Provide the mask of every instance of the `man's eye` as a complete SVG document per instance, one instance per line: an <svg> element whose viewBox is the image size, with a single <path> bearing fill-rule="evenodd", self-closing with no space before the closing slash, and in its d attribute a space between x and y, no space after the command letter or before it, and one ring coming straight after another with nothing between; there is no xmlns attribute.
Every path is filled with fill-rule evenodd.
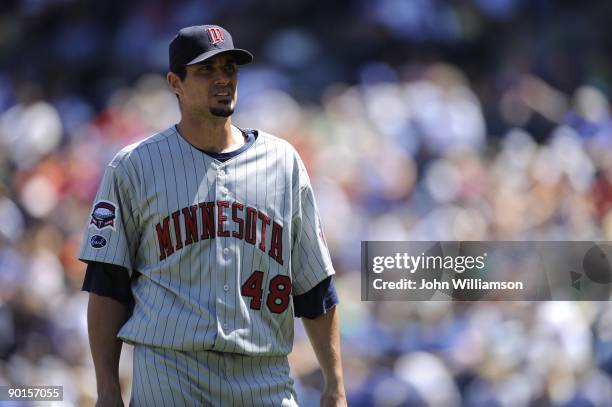
<svg viewBox="0 0 612 407"><path fill-rule="evenodd" d="M236 69L235 65L226 65L226 67L225 67L227 72L231 72L232 73L236 71Z"/></svg>

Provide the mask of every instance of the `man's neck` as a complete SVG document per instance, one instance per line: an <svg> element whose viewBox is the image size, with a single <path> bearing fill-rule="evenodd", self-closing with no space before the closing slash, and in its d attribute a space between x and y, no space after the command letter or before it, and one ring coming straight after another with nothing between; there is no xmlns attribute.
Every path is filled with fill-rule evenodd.
<svg viewBox="0 0 612 407"><path fill-rule="evenodd" d="M231 118L229 117L211 121L196 121L188 120L183 117L177 126L180 135L188 141L193 146L201 150L219 153L220 152L231 151L244 144L244 139L241 133L236 129L232 130Z"/></svg>

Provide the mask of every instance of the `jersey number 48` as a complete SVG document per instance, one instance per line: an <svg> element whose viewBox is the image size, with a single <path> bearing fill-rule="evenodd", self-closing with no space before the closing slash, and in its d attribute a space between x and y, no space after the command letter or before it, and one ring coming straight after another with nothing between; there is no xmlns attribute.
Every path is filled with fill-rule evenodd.
<svg viewBox="0 0 612 407"><path fill-rule="evenodd" d="M279 314L286 310L289 305L291 290L292 290L290 277L283 275L278 275L269 280L269 287L266 302L267 307L271 312ZM260 310L263 293L262 287L265 274L261 271L254 271L241 287L241 294L245 297L251 297L250 309Z"/></svg>

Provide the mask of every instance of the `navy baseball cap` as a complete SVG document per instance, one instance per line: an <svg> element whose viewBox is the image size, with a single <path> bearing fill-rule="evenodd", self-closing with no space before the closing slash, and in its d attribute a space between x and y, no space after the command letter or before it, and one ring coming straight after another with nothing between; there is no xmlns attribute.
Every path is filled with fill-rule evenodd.
<svg viewBox="0 0 612 407"><path fill-rule="evenodd" d="M219 26L213 25L196 26L186 27L180 30L170 43L169 48L169 59L170 71L175 73L185 66L199 63L221 53L225 53L230 54L234 57L237 64L241 65L250 63L253 59L253 55L249 52L243 49L234 48L232 38L228 31Z"/></svg>

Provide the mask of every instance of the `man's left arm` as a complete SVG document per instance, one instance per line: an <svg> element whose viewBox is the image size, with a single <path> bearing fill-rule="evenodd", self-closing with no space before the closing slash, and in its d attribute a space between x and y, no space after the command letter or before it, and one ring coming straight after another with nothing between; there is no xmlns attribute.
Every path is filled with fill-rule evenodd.
<svg viewBox="0 0 612 407"><path fill-rule="evenodd" d="M295 316L301 318L325 379L325 386L321 399L321 407L343 407L347 405L341 362L339 324L337 305L338 301L333 281L334 270L322 227L314 193L304 164L296 153L296 165L299 170L298 175L299 192L294 196L294 202L292 247L293 297Z"/></svg>
<svg viewBox="0 0 612 407"><path fill-rule="evenodd" d="M337 306L334 306L325 313L314 319L302 318L303 324L307 333L323 373L325 381L325 388L321 398L321 406L346 406L347 402L345 393L341 361L339 326L339 320Z"/></svg>

